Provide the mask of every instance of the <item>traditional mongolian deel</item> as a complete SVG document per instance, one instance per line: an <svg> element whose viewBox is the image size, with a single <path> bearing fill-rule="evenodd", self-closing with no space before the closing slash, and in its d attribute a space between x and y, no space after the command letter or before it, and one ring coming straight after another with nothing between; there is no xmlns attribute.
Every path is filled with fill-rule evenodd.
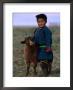
<svg viewBox="0 0 73 90"><path fill-rule="evenodd" d="M51 48L52 42L52 33L49 29L49 28L45 26L46 27L41 28L37 28L34 34L34 38L33 39L34 43L38 46L38 50L37 54L38 60L53 60L53 52L52 51L48 52L47 53L45 49L47 48Z"/></svg>

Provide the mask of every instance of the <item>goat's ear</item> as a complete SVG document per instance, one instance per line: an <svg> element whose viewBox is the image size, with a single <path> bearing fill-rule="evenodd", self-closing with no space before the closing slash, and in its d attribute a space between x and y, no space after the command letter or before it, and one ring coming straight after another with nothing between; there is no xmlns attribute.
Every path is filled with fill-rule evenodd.
<svg viewBox="0 0 73 90"><path fill-rule="evenodd" d="M25 40L20 42L22 43L20 44L25 44Z"/></svg>

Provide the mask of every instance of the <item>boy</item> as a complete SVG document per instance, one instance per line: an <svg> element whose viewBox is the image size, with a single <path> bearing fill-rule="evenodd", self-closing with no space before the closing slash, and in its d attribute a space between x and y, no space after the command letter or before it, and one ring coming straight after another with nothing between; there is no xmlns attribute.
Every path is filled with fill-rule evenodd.
<svg viewBox="0 0 73 90"><path fill-rule="evenodd" d="M33 41L35 44L36 45L38 46L37 55L37 60L41 63L41 67L43 71L46 76L51 72L52 63L53 59L53 53L51 48L52 42L52 32L47 28L49 27L46 27L47 20L47 16L44 14L38 14L40 15L36 15L36 16L38 27L35 31ZM48 72L48 68L49 66L49 70Z"/></svg>

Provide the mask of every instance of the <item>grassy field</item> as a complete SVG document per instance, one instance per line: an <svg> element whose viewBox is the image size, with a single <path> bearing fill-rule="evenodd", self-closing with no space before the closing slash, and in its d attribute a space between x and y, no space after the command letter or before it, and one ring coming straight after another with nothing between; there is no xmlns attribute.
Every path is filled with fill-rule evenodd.
<svg viewBox="0 0 73 90"><path fill-rule="evenodd" d="M24 61L25 61L23 57L23 51L24 45L20 44L21 41L25 39L24 38L27 36L29 36L33 35L34 29L35 31L34 27L26 27L28 28L20 27L13 27L13 76L16 77L25 77L26 69L26 65ZM60 75L60 27L58 26L51 26L50 28L52 32L53 44L52 45L54 56L54 58L52 66L52 71L50 75L48 76L51 77L59 77ZM36 78L38 75L39 77L42 72L39 64L39 63L38 62L37 71L38 72ZM29 76L30 77L34 76L33 73L33 69L31 64L31 66Z"/></svg>

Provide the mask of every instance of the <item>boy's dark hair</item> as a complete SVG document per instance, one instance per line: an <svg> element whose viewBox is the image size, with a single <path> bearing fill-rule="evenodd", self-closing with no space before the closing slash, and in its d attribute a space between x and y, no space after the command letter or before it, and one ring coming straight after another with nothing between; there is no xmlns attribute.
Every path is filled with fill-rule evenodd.
<svg viewBox="0 0 73 90"><path fill-rule="evenodd" d="M44 14L39 14L37 15L36 16L37 20L40 18L44 19L45 22L47 22L47 16Z"/></svg>

